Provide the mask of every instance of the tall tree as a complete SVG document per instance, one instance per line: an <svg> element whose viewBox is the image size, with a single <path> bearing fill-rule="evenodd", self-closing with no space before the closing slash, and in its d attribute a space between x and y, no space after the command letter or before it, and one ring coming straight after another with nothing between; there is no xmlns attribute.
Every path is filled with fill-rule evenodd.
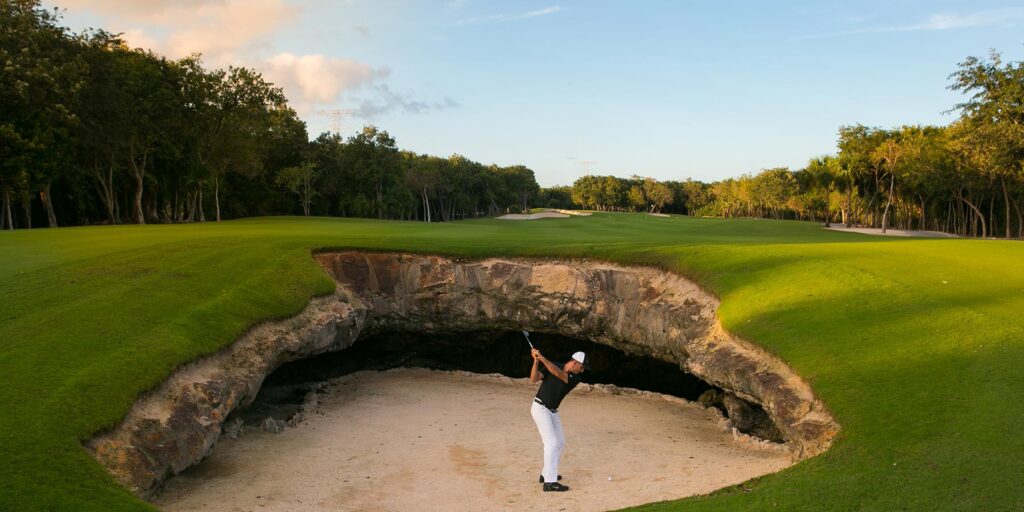
<svg viewBox="0 0 1024 512"><path fill-rule="evenodd" d="M172 133L175 126L180 126L182 116L179 77L178 68L166 59L147 51L118 49L120 54L115 68L125 90L123 110L128 122L125 135L126 154L125 158L134 180L134 195L132 205L132 216L138 224L146 223L143 201L146 179L154 160L156 150L172 151L177 149Z"/></svg>
<svg viewBox="0 0 1024 512"><path fill-rule="evenodd" d="M13 228L10 206L12 195L19 192L24 195L37 191L46 213L48 225L56 228L57 222L50 186L58 174L69 168L73 153L73 131L78 119L74 112L77 102L77 94L85 79L85 66L77 47L58 22L56 11L46 11L37 0L13 0L0 3L0 62L3 66L0 78L0 135L0 188L3 192L4 225Z"/></svg>
<svg viewBox="0 0 1024 512"><path fill-rule="evenodd" d="M376 211L377 218L384 219L388 196L394 193L397 186L404 180L400 157L395 141L388 133L373 126L367 126L359 133L349 138L346 145L345 156L346 166L357 179L357 187L365 193L356 199L356 204L370 205L372 210ZM365 210L365 206L357 209Z"/></svg>
<svg viewBox="0 0 1024 512"><path fill-rule="evenodd" d="M309 216L313 197L317 194L315 184L315 180L317 176L315 165L308 162L299 166L289 167L282 170L277 177L278 183L286 187L298 196L299 200L304 216Z"/></svg>
<svg viewBox="0 0 1024 512"><path fill-rule="evenodd" d="M227 71L220 70L209 72L202 68L199 58L194 56L180 62L183 73L183 86L191 108L190 125L196 140L196 157L205 177L211 182L214 194L215 219L221 221L220 186L224 174L230 172L256 174L262 171L264 145L273 111L285 108L285 99L280 89L267 82L256 72L244 67L229 67Z"/></svg>
<svg viewBox="0 0 1024 512"><path fill-rule="evenodd" d="M1024 178L1024 102L1024 62L1004 62L998 52L992 51L987 59L971 57L960 63L958 69L951 76L950 89L969 95L967 100L956 105L956 109L960 110L962 122L971 128L960 133L963 149L971 153L975 162L984 162L988 172L999 185L1005 209L1005 235L1008 239L1012 234L1010 216L1011 205L1016 210L1018 223L1017 237L1024 236L1024 220L1021 215L1020 206L1009 190L1008 184L1019 184Z"/></svg>
<svg viewBox="0 0 1024 512"><path fill-rule="evenodd" d="M120 222L117 200L118 193L117 180L122 177L124 159L126 131L130 121L126 116L122 105L127 101L126 92L117 76L115 59L120 58L127 50L123 41L118 37L103 31L82 34L80 40L89 72L87 82L81 92L81 101L77 112L81 121L77 135L77 163L83 175L91 179L109 223L115 224Z"/></svg>
<svg viewBox="0 0 1024 512"><path fill-rule="evenodd" d="M830 210L829 199L831 195L833 186L839 173L839 162L837 158L833 156L824 156L811 159L807 166L806 170L811 179L811 186L823 192L824 194L824 206L825 214L824 223L826 227L830 227Z"/></svg>
<svg viewBox="0 0 1024 512"><path fill-rule="evenodd" d="M672 192L668 186L652 178L643 178L643 193L649 204L652 212L660 212L666 205L670 204L675 200Z"/></svg>

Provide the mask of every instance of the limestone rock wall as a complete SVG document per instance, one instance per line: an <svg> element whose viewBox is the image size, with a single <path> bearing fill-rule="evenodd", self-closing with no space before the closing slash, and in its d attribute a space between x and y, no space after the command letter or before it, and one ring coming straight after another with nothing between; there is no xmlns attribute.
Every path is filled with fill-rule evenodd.
<svg viewBox="0 0 1024 512"><path fill-rule="evenodd" d="M320 353L347 348L355 341L366 317L366 309L357 302L349 303L343 294L330 297L315 299L298 315L287 320L260 325L220 352L187 365L175 372L156 389L139 398L126 416L113 430L99 434L88 441L85 445L119 482L141 497L147 497L167 478L180 472L208 456L219 437L229 413L252 402L265 377L281 364Z"/></svg>
<svg viewBox="0 0 1024 512"><path fill-rule="evenodd" d="M260 325L217 354L193 362L172 374L161 386L141 397L118 426L87 441L87 447L124 485L146 498L162 481L208 456L230 412L251 402L265 377L284 362L349 347L362 333L395 331L450 332L509 329L550 332L606 344L630 353L645 355L671 362L742 399L763 406L797 458L813 456L828 448L839 428L805 382L783 363L763 350L723 331L716 318L717 300L683 277L651 268L622 267L600 263L493 259L466 262L435 256L337 251L314 256L339 284L336 295L313 300L303 312L288 320Z"/></svg>

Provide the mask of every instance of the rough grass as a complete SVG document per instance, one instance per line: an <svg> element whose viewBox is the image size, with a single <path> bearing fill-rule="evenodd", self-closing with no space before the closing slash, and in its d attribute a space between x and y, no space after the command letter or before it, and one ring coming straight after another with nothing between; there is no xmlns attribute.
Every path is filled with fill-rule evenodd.
<svg viewBox="0 0 1024 512"><path fill-rule="evenodd" d="M333 284L309 256L317 248L359 248L428 252L477 257L495 255L570 256L659 265L694 278L721 297L723 325L777 353L809 381L845 429L828 453L769 476L709 496L640 507L645 510L1024 510L1024 438L1021 434L1024 380L1024 243L949 239L890 239L824 231L808 223L598 214L590 217L517 222L485 220L433 225L362 220L274 218L197 225L98 227L0 233L0 510L150 510L149 506L122 490L82 448L81 441L118 421L138 394L160 382L177 365L225 345L257 321L296 314L311 296L331 292Z"/></svg>

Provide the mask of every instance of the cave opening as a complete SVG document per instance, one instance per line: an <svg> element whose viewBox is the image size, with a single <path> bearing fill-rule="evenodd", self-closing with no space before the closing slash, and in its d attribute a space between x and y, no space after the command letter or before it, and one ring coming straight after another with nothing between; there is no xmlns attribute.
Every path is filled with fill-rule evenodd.
<svg viewBox="0 0 1024 512"><path fill-rule="evenodd" d="M531 362L529 347L519 331L475 331L471 332L386 332L361 336L349 348L292 361L281 366L267 376L253 402L231 415L245 425L258 425L270 418L280 423L289 422L302 408L310 393L319 389L329 380L363 370L380 371L402 367L468 371L483 374L499 374L513 378L528 378ZM550 333L531 333L531 340L544 355L557 364L566 361L577 350L587 352L591 367L582 375L582 382L590 384L607 384L670 395L718 408L742 432L775 442L782 442L783 438L767 414L759 405L743 401L670 363L647 356L628 353L606 345Z"/></svg>

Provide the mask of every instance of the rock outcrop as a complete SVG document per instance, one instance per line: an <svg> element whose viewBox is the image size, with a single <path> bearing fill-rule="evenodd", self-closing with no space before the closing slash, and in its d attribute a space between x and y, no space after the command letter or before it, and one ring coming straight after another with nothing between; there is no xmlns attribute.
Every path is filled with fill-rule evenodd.
<svg viewBox="0 0 1024 512"><path fill-rule="evenodd" d="M200 461L208 455L222 432L230 412L252 402L266 376L283 363L319 353L347 348L355 341L366 315L366 310L344 302L342 295L313 299L300 314L287 320L260 325L217 354L192 362L176 371L156 389L141 396L118 426L89 440L86 445L117 480L141 497L147 497L165 479ZM229 426L228 431L237 435L237 426Z"/></svg>
<svg viewBox="0 0 1024 512"><path fill-rule="evenodd" d="M671 273L647 267L623 267L601 263L491 259L482 261L459 261L437 256L352 252L319 253L315 257L339 284L334 296L314 300L298 317L258 327L218 354L193 363L172 375L160 388L142 397L116 429L97 436L87 445L121 482L143 497L149 494L162 480L205 458L216 441L228 413L252 400L264 377L284 362L349 346L361 334L401 331L422 332L461 332L485 330L526 330L548 332L610 345L623 351L671 362L727 392L718 399L736 414L738 422L749 422L761 408L774 425L763 431L785 440L796 458L811 457L828 448L839 427L808 387L788 366L765 351L724 331L716 320L717 300L688 280Z"/></svg>

